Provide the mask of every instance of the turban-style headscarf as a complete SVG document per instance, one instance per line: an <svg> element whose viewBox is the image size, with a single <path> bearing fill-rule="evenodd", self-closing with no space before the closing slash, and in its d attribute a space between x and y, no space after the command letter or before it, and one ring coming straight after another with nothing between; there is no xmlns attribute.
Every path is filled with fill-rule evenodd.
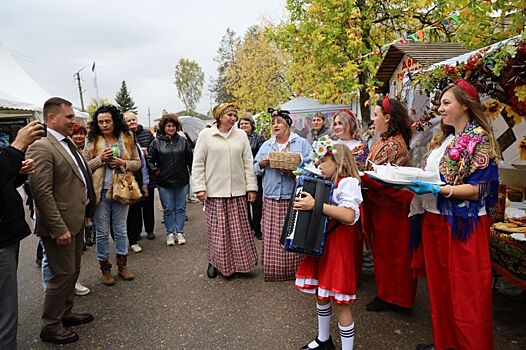
<svg viewBox="0 0 526 350"><path fill-rule="evenodd" d="M236 111L237 113L238 107L237 103L233 102L228 102L226 103L222 103L214 107L212 113L215 119L217 120L222 115L231 111Z"/></svg>
<svg viewBox="0 0 526 350"><path fill-rule="evenodd" d="M276 117L277 116L281 117L285 120L289 127L291 127L293 122L291 117L290 116L290 112L286 110L277 110L272 108L268 108L268 113L270 113L272 117Z"/></svg>

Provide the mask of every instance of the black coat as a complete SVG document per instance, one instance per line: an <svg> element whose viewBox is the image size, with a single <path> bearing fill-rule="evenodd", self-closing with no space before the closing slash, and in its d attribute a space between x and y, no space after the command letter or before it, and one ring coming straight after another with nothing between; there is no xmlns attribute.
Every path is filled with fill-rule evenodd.
<svg viewBox="0 0 526 350"><path fill-rule="evenodd" d="M142 125L138 125L137 129L135 132L135 136L136 140L140 147L148 149L150 145L154 139L154 137L150 130L144 129ZM156 179L153 170L148 167L149 184L148 185L149 188L156 188ZM138 182L137 176L140 176L142 181L142 173L139 175L140 170L134 174Z"/></svg>
<svg viewBox="0 0 526 350"><path fill-rule="evenodd" d="M189 183L190 174L190 170L192 166L193 156L191 145L186 139L176 134L171 139L163 134L158 133L156 137L149 147L148 152L147 161L149 168L153 170L159 186L175 188L184 186Z"/></svg>
<svg viewBox="0 0 526 350"><path fill-rule="evenodd" d="M250 143L251 149L254 158L256 156L260 148L265 141L265 140L262 135L254 131L253 133L247 135Z"/></svg>
<svg viewBox="0 0 526 350"><path fill-rule="evenodd" d="M30 234L31 230L25 220L25 213L22 199L17 190L25 181L28 178L19 174L24 158L24 153L10 146L0 149L0 187L0 248L7 247L18 242Z"/></svg>

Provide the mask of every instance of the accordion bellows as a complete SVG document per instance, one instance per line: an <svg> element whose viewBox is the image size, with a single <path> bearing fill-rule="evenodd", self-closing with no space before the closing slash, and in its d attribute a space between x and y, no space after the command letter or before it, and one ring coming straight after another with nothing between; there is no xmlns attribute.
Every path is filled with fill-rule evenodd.
<svg viewBox="0 0 526 350"><path fill-rule="evenodd" d="M328 180L302 175L298 179L295 191L296 196L299 196L301 191L308 192L314 197L315 203L313 210L307 211L297 211L293 209L293 205L295 197L291 198L288 209L287 214L280 241L283 248L287 251L314 256L321 256L323 252L323 247L327 229L328 217L323 214L323 203L330 203L333 189L333 182Z"/></svg>
<svg viewBox="0 0 526 350"><path fill-rule="evenodd" d="M270 163L270 167L273 168L282 169L295 170L301 162L301 154L297 152L270 152L268 155Z"/></svg>

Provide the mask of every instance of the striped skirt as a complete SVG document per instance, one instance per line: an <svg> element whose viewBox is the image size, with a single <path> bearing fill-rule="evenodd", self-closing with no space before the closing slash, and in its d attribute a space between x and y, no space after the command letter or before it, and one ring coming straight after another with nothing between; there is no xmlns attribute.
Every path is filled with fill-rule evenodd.
<svg viewBox="0 0 526 350"><path fill-rule="evenodd" d="M264 198L263 209L263 223L262 227L263 245L262 251L264 272L264 277L265 281L278 281L293 280L297 269L302 259L302 255L285 251L280 244L280 240L286 217L288 205L290 201L289 199L276 200L268 198Z"/></svg>
<svg viewBox="0 0 526 350"><path fill-rule="evenodd" d="M207 233L207 250L208 262L217 268L220 273L224 276L229 276L237 272L245 273L251 271L257 264L257 253L254 240L249 223L247 207L247 196L240 196L231 198L208 198L205 204L206 227Z"/></svg>

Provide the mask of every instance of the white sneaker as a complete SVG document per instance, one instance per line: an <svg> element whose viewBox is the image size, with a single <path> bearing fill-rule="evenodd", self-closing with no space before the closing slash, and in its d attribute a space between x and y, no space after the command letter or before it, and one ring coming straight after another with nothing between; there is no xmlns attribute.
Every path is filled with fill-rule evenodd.
<svg viewBox="0 0 526 350"><path fill-rule="evenodd" d="M166 240L167 246L173 246L175 245L175 241L174 237L175 238L174 234L169 234L167 237L167 242Z"/></svg>
<svg viewBox="0 0 526 350"><path fill-rule="evenodd" d="M134 244L130 246L130 248L134 253L138 253L142 252L142 247L137 244Z"/></svg>
<svg viewBox="0 0 526 350"><path fill-rule="evenodd" d="M177 236L176 235L178 245L182 245L186 244L186 240L183 234L182 233L178 233Z"/></svg>
<svg viewBox="0 0 526 350"><path fill-rule="evenodd" d="M77 281L75 285L75 294L78 296L83 296L88 295L91 291L90 289L85 286L84 286Z"/></svg>

